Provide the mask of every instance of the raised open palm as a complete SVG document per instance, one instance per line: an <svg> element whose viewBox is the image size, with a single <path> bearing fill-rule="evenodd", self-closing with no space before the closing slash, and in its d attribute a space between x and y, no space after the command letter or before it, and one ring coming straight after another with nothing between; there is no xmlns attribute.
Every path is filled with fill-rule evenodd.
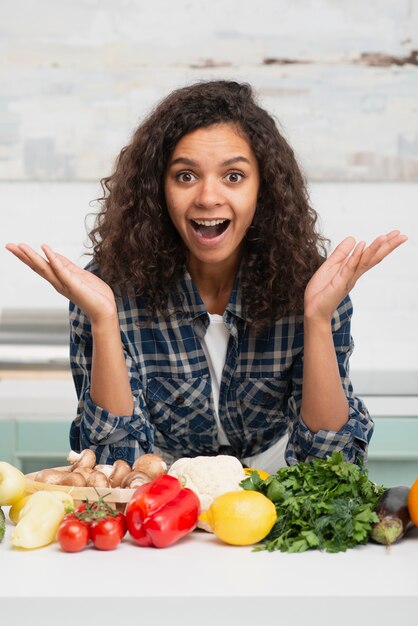
<svg viewBox="0 0 418 626"><path fill-rule="evenodd" d="M359 277L377 264L396 248L407 240L406 236L396 230L377 237L367 248L364 240L357 243L353 237L348 237L340 243L329 257L313 275L306 287L304 297L304 308L306 316L322 319L330 320L339 304L353 288Z"/></svg>
<svg viewBox="0 0 418 626"><path fill-rule="evenodd" d="M61 294L73 302L83 310L92 322L102 321L116 314L116 304L112 289L101 279L87 270L82 269L65 257L55 252L47 245L41 246L46 258L44 258L36 252L27 244L16 244L10 243L5 247L35 272L46 280Z"/></svg>

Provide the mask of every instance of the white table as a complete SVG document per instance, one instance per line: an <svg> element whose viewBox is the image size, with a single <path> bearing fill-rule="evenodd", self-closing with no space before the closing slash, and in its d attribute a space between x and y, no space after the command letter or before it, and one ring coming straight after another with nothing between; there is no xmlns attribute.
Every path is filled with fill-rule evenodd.
<svg viewBox="0 0 418 626"><path fill-rule="evenodd" d="M62 553L57 544L33 551L21 551L12 547L9 538L12 527L9 523L4 541L0 545L0 612L2 624L58 626L114 626L125 624L184 626L191 624L198 626L265 626L281 624L313 626L331 624L342 626L388 625L418 626L418 529L414 529L407 537L388 551L382 546L370 544L337 555L312 551L300 554L253 552L251 547L234 547L223 544L211 535L198 530L167 549L141 548L127 538L114 552L101 552L90 547L77 554Z"/></svg>

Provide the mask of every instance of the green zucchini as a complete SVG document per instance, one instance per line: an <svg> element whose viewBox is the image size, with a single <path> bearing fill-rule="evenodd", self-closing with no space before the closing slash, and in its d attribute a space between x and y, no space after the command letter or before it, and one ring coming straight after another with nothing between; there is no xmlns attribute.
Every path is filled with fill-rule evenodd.
<svg viewBox="0 0 418 626"><path fill-rule="evenodd" d="M4 536L5 532L5 517L4 513L0 507L0 542L1 542Z"/></svg>
<svg viewBox="0 0 418 626"><path fill-rule="evenodd" d="M386 490L382 495L377 505L376 510L379 520L373 527L371 533L371 537L374 541L385 545L389 545L401 539L413 525L408 512L408 501L409 487L401 486L396 486Z"/></svg>

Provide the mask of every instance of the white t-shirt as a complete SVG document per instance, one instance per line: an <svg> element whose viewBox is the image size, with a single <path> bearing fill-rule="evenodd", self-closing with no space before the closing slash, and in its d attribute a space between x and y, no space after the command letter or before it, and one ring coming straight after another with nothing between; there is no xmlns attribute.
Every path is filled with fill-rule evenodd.
<svg viewBox="0 0 418 626"><path fill-rule="evenodd" d="M218 430L218 441L220 445L230 445L219 418L219 402L221 378L225 362L229 338L229 332L225 325L221 315L213 314L209 314L210 323L202 340L202 347L208 362L211 378L215 409L215 419ZM266 471L273 474L278 468L286 465L285 458L285 451L288 439L287 434L267 450L259 454L241 460L245 465Z"/></svg>

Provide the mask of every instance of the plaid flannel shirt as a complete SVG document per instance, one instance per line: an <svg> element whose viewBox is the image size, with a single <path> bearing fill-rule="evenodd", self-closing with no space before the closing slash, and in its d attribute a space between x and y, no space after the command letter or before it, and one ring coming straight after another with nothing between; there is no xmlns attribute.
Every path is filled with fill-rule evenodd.
<svg viewBox="0 0 418 626"><path fill-rule="evenodd" d="M201 340L209 323L208 313L187 271L179 286L179 292L168 301L174 313L168 318L161 315L152 321L141 298L117 299L121 338L134 402L133 415L114 415L94 403L90 395L90 376L92 357L91 327L87 316L74 304L70 302L70 354L73 377L79 401L77 415L71 426L70 437L71 449L78 450L88 447L94 449L99 463L112 463L117 459L124 459L131 463L141 454L154 451L163 455L169 463L182 456L215 455L223 452L218 443L210 375ZM316 457L324 457L336 450L341 450L346 461L356 462L361 457L366 460L368 443L373 432L373 423L363 402L354 395L349 376L349 358L354 346L349 327L353 308L348 295L340 305L332 318L332 332L341 380L349 405L348 422L337 432L326 430L311 432L301 418L303 359L303 316L288 315L277 321L266 331L256 337L248 324L241 303L238 275L223 317L230 335L220 389L219 417L231 446L228 452L241 459L265 451L287 432L289 436L285 461L290 465ZM86 268L97 273L97 267L91 262Z"/></svg>

